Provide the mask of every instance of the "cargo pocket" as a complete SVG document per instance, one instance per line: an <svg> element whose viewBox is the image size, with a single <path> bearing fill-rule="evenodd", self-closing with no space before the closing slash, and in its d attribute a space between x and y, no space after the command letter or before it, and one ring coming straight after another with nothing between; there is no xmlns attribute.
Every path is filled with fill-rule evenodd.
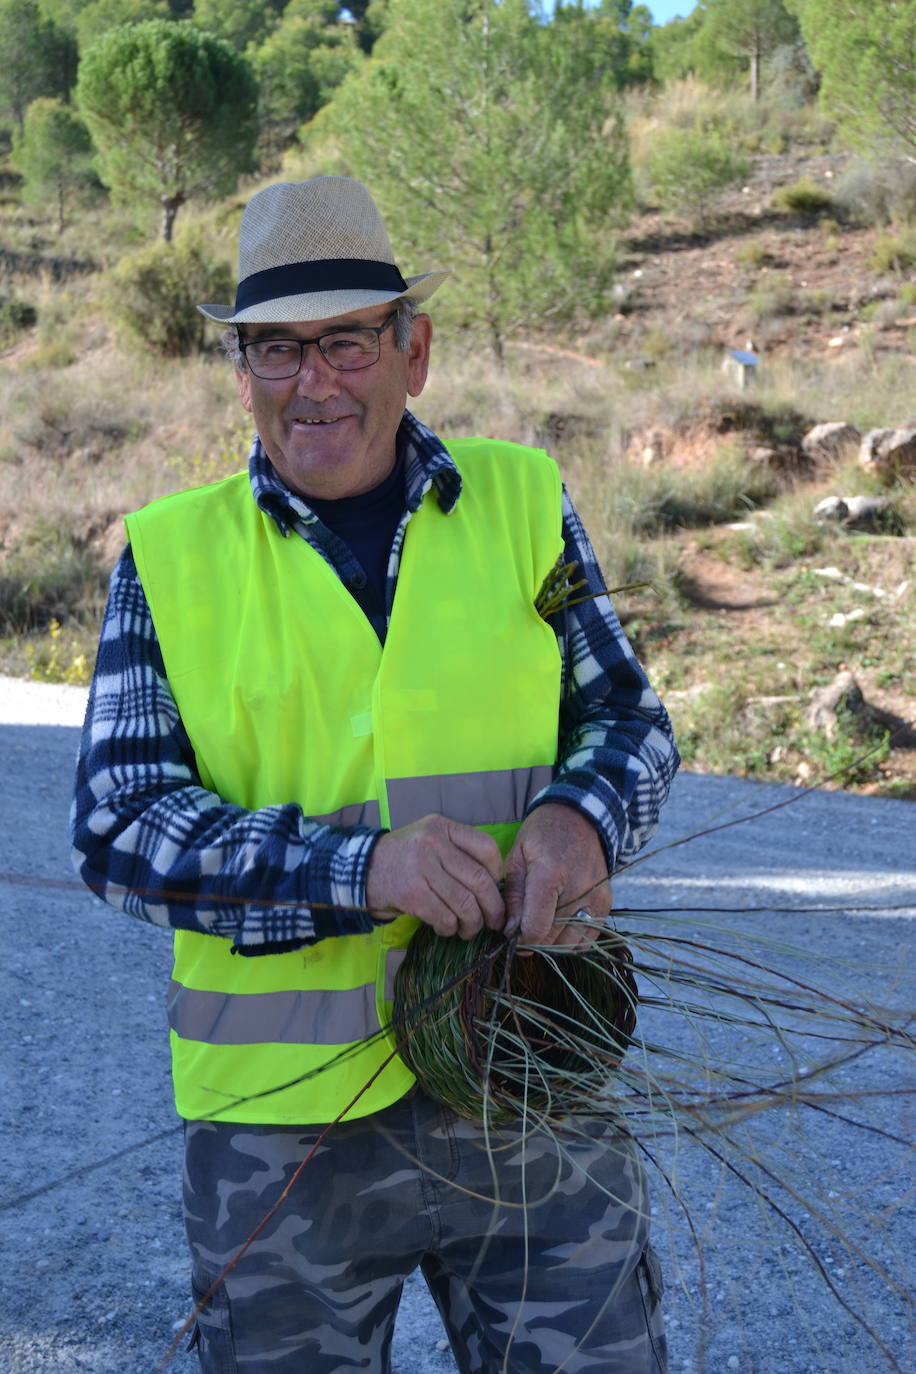
<svg viewBox="0 0 916 1374"><path fill-rule="evenodd" d="M660 1262L652 1246L647 1243L637 1267L637 1271L648 1336L654 1358L654 1371L658 1374L664 1374L667 1369L667 1346L661 1304L664 1288L663 1276Z"/></svg>
<svg viewBox="0 0 916 1374"><path fill-rule="evenodd" d="M646 1281L646 1288L653 1310L659 1304L664 1293L664 1281L660 1262L656 1253L651 1244L646 1244L641 1260Z"/></svg>
<svg viewBox="0 0 916 1374"><path fill-rule="evenodd" d="M203 1310L198 1313L195 1325L187 1349L196 1351L203 1374L237 1374L238 1368L235 1356L229 1300L224 1283L220 1285ZM192 1292L195 1305L199 1303L215 1281L216 1275L196 1268L192 1274Z"/></svg>

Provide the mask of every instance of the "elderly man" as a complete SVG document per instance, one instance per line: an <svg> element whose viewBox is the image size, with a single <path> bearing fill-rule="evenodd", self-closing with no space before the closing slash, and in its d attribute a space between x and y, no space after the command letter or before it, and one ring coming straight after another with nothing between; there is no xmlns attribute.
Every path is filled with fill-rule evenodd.
<svg viewBox="0 0 916 1374"><path fill-rule="evenodd" d="M448 274L402 278L373 199L357 181L331 177L268 187L249 202L241 222L237 302L200 309L227 326L241 400L257 428L246 474L156 502L127 519L130 542L114 572L80 757L73 813L74 848L84 881L117 907L176 932L169 1013L176 1106L186 1123L185 1210L196 1294L203 1295L254 1232L254 1240L201 1309L194 1338L203 1370L274 1374L388 1371L393 1323L404 1279L420 1266L438 1304L461 1371L650 1373L664 1369L657 1263L648 1241L645 1183L635 1146L601 1119L582 1121L563 1139L525 1127L484 1130L429 1099L395 1053L389 1027L393 970L420 921L442 936L470 937L486 926L541 945L579 943L589 928L567 920L583 907L599 920L610 909L609 872L649 838L677 762L667 718L621 633L583 530L552 462L541 452L478 438L444 443L404 408L427 379L432 323L416 308ZM535 608L537 593L559 559L576 564L595 595L544 621ZM319 1136L319 1146L283 1207L270 1211Z"/></svg>

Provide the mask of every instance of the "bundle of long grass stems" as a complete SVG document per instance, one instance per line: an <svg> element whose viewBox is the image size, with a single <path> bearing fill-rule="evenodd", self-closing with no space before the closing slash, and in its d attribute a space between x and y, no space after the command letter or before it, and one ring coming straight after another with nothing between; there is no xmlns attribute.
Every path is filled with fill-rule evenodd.
<svg viewBox="0 0 916 1374"><path fill-rule="evenodd" d="M894 1207L905 1194L913 1147L906 1129L906 1062L916 1048L910 1012L868 1000L864 982L842 991L829 961L778 943L771 933L727 928L713 914L617 911L615 924L575 951L544 947L527 951L487 930L471 941L441 939L425 927L416 934L396 980L394 1021L401 1052L428 1093L464 1116L492 1123L520 1120L563 1139L583 1116L604 1116L634 1140L663 1183L659 1210L691 1236L695 1261L679 1262L696 1291L687 1303L709 1303L704 1282L704 1249L717 1241L697 1211L708 1208L711 1183L717 1197L752 1201L751 1220L736 1266L780 1264L794 1294L816 1282L867 1337L886 1368L907 1368L868 1314L878 1288L897 1295L905 1323L913 1319L907 1260L888 1245L881 1215L866 1206L867 1189L841 1180L830 1154L847 1152L851 1133L862 1159L881 1157L879 1176L890 1176ZM853 1065L879 1049L887 1086L851 1087ZM831 1374L847 1366L825 1363Z"/></svg>
<svg viewBox="0 0 916 1374"><path fill-rule="evenodd" d="M617 912L616 928L600 928L590 942L575 948L519 947L516 941L485 930L471 940L445 939L423 926L414 937L396 977L393 1020L403 1055L427 1092L465 1117L507 1120L531 1109L553 1115L612 1112L636 1130L651 1117L656 1127L692 1124L721 1132L724 1119L740 1120L768 1107L809 1101L821 1079L879 1045L914 1051L916 1039L907 1017L815 984L799 963L800 951L768 947L767 938L725 933L694 918L689 925L667 913ZM651 1015L649 1034L636 1035L637 1003ZM664 1039L664 1016L677 1019L678 1036ZM683 1044L685 1030L693 1039L692 1049Z"/></svg>

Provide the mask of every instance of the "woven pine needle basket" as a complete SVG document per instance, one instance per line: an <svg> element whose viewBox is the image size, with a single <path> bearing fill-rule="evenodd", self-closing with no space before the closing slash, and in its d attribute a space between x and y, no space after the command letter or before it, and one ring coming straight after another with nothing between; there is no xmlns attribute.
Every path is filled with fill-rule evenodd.
<svg viewBox="0 0 916 1374"><path fill-rule="evenodd" d="M486 929L469 941L438 936L426 925L414 935L395 980L393 1021L401 1055L427 1093L465 1118L498 1122L517 1120L521 1113L574 1114L590 1111L600 1099L606 1109L615 1070L635 1029L638 993L629 949L615 932L604 929L585 950L567 951L545 946L527 950Z"/></svg>

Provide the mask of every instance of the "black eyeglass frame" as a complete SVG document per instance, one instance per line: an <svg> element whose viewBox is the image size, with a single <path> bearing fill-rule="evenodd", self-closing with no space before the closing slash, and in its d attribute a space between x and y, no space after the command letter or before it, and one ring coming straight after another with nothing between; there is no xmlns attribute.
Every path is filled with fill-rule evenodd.
<svg viewBox="0 0 916 1374"><path fill-rule="evenodd" d="M253 375L263 380L288 380L298 375L302 367L306 349L313 344L317 346L322 356L334 370L345 372L364 370L378 363L381 351L381 335L397 318L400 311L396 307L380 326L359 325L348 328L343 326L327 331L320 336L300 340L292 336L269 336L246 340L238 336L238 347L245 359L246 366ZM376 336L377 346L376 356L369 361L354 367L341 368L334 363L323 346L324 341L334 339L340 334L371 333ZM288 373L267 375L257 372L248 358L247 351L249 347L274 342L299 344L299 359L295 370Z"/></svg>

